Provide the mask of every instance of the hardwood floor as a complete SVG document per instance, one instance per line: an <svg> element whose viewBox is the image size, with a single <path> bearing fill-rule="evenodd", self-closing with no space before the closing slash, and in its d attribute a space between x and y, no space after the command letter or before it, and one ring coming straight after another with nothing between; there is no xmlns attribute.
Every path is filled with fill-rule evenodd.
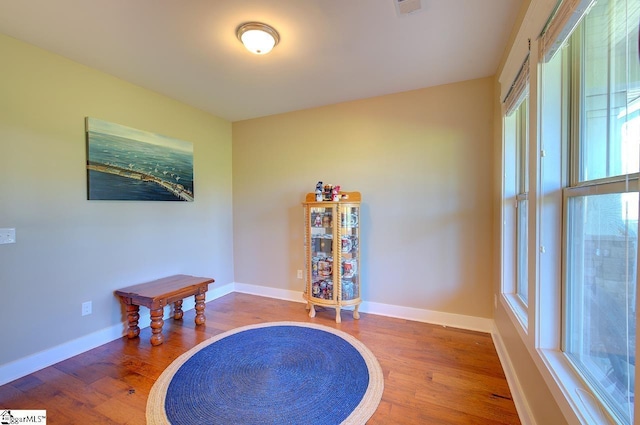
<svg viewBox="0 0 640 425"><path fill-rule="evenodd" d="M318 323L345 331L361 340L377 357L385 377L383 397L377 411L366 424L520 424L510 392L490 335L481 333L362 313L360 320L354 320L350 311L343 311L341 324L335 324L335 309L319 309L316 318L310 319L303 304L237 293L233 293L206 304L206 325L195 328L193 310L186 312L183 321L166 320L164 325L165 343L156 347L150 346L150 328L143 329L139 338L129 340L125 337L44 369L0 387L0 409L47 409L47 424L144 424L147 397L155 380L172 361L188 349L214 335L240 326L271 321L297 321Z"/></svg>

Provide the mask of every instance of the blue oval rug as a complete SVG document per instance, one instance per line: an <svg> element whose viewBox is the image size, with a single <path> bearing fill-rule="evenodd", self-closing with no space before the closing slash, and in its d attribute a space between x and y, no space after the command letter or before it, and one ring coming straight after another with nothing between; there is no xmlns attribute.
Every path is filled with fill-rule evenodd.
<svg viewBox="0 0 640 425"><path fill-rule="evenodd" d="M295 322L275 322L242 327L223 333L203 342L177 358L161 375L151 389L146 410L147 424L261 424L312 424L316 425L363 424L373 415L381 399L384 384L381 368L375 357L361 342L347 333L321 325Z"/></svg>

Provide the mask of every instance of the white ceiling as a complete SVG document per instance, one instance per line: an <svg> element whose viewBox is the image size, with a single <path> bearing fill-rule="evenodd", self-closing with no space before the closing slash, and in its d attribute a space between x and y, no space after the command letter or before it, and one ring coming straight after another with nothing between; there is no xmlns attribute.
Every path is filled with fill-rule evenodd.
<svg viewBox="0 0 640 425"><path fill-rule="evenodd" d="M398 16L393 0L1 0L0 5L0 32L181 101L231 121L235 121L494 75L523 0L421 0L422 9L410 15ZM272 25L280 33L281 41L269 55L254 55L245 50L234 34L237 26L248 21L259 21Z"/></svg>

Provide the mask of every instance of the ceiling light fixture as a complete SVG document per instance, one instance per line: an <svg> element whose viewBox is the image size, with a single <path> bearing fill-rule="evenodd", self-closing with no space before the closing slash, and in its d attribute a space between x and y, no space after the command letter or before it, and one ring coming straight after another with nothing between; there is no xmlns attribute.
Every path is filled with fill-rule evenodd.
<svg viewBox="0 0 640 425"><path fill-rule="evenodd" d="M236 31L237 37L245 46L249 51L255 54L266 54L270 52L274 46L278 44L280 38L278 32L270 26L263 23L255 22L249 22L239 26Z"/></svg>

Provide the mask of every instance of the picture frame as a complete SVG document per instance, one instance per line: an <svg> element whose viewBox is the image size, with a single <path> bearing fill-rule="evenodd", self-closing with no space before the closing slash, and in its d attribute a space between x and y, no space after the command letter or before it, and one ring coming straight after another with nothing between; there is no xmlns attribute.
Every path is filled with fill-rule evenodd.
<svg viewBox="0 0 640 425"><path fill-rule="evenodd" d="M87 200L178 201L193 202L194 195L193 143L93 118L88 116L85 120L87 151Z"/></svg>

